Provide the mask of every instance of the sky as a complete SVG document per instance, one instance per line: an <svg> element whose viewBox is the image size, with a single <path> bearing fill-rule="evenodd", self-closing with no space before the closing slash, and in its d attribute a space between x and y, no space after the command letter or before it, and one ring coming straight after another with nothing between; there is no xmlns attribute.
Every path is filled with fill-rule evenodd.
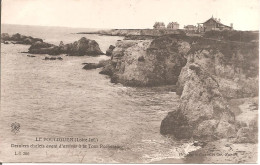
<svg viewBox="0 0 260 165"><path fill-rule="evenodd" d="M48 26L80 27L81 28L127 28L131 29L146 28L152 28L155 21L164 22L166 25L170 22L178 22L181 29L185 25L197 25L197 23L201 23L212 17L220 18L221 22L227 25L233 24L235 30L259 30L260 22L260 0L2 0L2 11L1 15L2 23L7 24L37 25Z"/></svg>

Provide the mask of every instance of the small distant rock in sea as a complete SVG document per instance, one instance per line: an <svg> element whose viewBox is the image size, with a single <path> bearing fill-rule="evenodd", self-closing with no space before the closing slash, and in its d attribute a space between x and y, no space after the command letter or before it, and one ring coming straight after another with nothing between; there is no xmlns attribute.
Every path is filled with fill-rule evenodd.
<svg viewBox="0 0 260 165"><path fill-rule="evenodd" d="M31 55L26 55L29 57L35 57L37 56Z"/></svg>
<svg viewBox="0 0 260 165"><path fill-rule="evenodd" d="M106 64L110 61L108 60L103 60L98 63L82 63L86 65L84 66L83 69L88 70L100 68L106 66L104 65L108 65Z"/></svg>
<svg viewBox="0 0 260 165"><path fill-rule="evenodd" d="M63 58L61 57L46 57L42 60L63 60Z"/></svg>

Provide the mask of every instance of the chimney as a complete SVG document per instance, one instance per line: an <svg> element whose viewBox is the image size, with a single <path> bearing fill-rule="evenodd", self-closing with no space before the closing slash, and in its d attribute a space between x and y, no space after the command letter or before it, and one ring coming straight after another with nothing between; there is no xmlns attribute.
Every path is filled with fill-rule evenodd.
<svg viewBox="0 0 260 165"><path fill-rule="evenodd" d="M222 20L219 18L218 21L219 22Z"/></svg>
<svg viewBox="0 0 260 165"><path fill-rule="evenodd" d="M231 23L230 26L233 30L233 23Z"/></svg>

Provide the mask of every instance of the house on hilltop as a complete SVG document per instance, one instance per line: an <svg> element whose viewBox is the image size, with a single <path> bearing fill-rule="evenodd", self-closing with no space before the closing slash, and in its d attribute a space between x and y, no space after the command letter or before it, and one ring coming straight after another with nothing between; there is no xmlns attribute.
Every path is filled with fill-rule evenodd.
<svg viewBox="0 0 260 165"><path fill-rule="evenodd" d="M184 26L184 29L187 31L196 31L197 29L197 27L193 25L188 25Z"/></svg>
<svg viewBox="0 0 260 165"><path fill-rule="evenodd" d="M165 24L162 22L155 22L154 27L153 25L154 29L165 29Z"/></svg>
<svg viewBox="0 0 260 165"><path fill-rule="evenodd" d="M179 24L176 22L171 22L167 25L167 29L172 29L176 30L179 29Z"/></svg>
<svg viewBox="0 0 260 165"><path fill-rule="evenodd" d="M232 22L230 26L225 25L220 22L220 19L214 18L213 19L213 15L212 17L203 23L198 23L198 31L200 32L204 32L214 30L220 31L225 30L233 30L233 26Z"/></svg>

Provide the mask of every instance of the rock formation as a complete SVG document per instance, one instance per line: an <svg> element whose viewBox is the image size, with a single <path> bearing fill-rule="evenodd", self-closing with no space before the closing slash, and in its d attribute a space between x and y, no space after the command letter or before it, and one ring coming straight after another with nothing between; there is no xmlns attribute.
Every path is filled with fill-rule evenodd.
<svg viewBox="0 0 260 165"><path fill-rule="evenodd" d="M242 43L237 41L218 41L214 39L209 39L201 37L190 37L182 35L166 35L155 39L141 40L128 40L118 41L115 48L112 53L110 61L105 65L100 73L111 76L111 82L118 83L128 86L153 86L169 84L177 84L177 94L180 95L180 103L176 111L170 112L162 122L160 130L161 134L173 136L178 139L197 138L210 140L233 137L239 139L236 141L243 141L241 137L246 137L253 129L244 128L238 131L241 127L237 127L237 122L235 119L235 115L228 105L228 100L234 98L258 96L258 47L257 42Z"/></svg>
<svg viewBox="0 0 260 165"><path fill-rule="evenodd" d="M178 79L178 88L177 92L180 96L181 102L176 112L170 112L162 122L160 132L165 135L173 135L175 138L182 139L193 137L195 138L216 139L233 137L246 136L253 129L243 128L237 133L238 128L236 126L235 116L227 105L227 98L235 98L257 96L258 94L257 86L258 78L258 66L255 62L258 58L258 49L257 44L250 44L227 42L207 41L203 39L194 44L186 56L187 62L183 68ZM179 131L179 127L183 127L183 131ZM179 132L185 132L183 134Z"/></svg>
<svg viewBox="0 0 260 165"><path fill-rule="evenodd" d="M116 46L110 45L106 52L107 57L108 56L111 56L113 51L115 47Z"/></svg>
<svg viewBox="0 0 260 165"><path fill-rule="evenodd" d="M103 54L103 53L100 49L98 44L96 41L87 39L84 37L83 37L78 41L73 42L75 43L66 44L64 45L62 41L59 46L57 46L43 42L37 42L32 45L29 49L29 53L36 54L47 54L52 55L67 54L71 56L82 56L84 55L95 56Z"/></svg>
<svg viewBox="0 0 260 165"><path fill-rule="evenodd" d="M118 41L115 48L112 53L110 64L104 67L100 74L107 74L111 76L111 82L121 83L125 85L132 86L154 86L170 84L175 84L177 80L182 67L186 64L186 60L183 55L190 49L190 44L186 41L180 41L176 35L174 36L168 36L160 37L154 40L128 40Z"/></svg>
<svg viewBox="0 0 260 165"><path fill-rule="evenodd" d="M11 36L7 33L2 33L1 36L1 41L2 43L6 43L6 41L13 41L13 43L20 44L31 45L37 42L43 42L43 40L38 38L34 38L30 36L25 36L18 33L15 34Z"/></svg>
<svg viewBox="0 0 260 165"><path fill-rule="evenodd" d="M102 60L98 63L84 63L85 67L84 65L83 69L88 70L95 69L103 67L109 63L111 61L107 60Z"/></svg>
<svg viewBox="0 0 260 165"><path fill-rule="evenodd" d="M61 57L46 57L42 60L63 60L63 58Z"/></svg>
<svg viewBox="0 0 260 165"><path fill-rule="evenodd" d="M30 36L25 36L18 33L11 36L10 35L6 33L2 33L1 36L1 42L7 44L9 43L6 41L12 41L13 44L19 44L32 45L29 49L28 53L35 54L47 54L52 55L67 54L71 56L81 56L85 55L94 56L105 54L100 50L98 43L94 40L91 40L84 37L83 37L79 40L69 44L63 45L65 44L61 41L60 45L58 46L44 42L43 41L43 40L38 38L34 38Z"/></svg>

